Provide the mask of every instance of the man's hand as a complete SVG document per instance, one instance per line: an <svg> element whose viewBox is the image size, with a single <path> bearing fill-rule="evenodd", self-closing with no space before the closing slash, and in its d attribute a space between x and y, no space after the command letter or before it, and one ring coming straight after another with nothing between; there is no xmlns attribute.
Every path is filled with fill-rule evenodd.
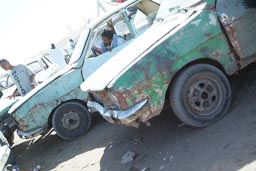
<svg viewBox="0 0 256 171"><path fill-rule="evenodd" d="M30 83L33 90L35 87L35 81L36 83L35 78L36 75L34 74L30 76Z"/></svg>
<svg viewBox="0 0 256 171"><path fill-rule="evenodd" d="M16 95L17 97L18 89L15 89L15 90L12 95L7 97L8 98L11 100L11 99L15 99Z"/></svg>
<svg viewBox="0 0 256 171"><path fill-rule="evenodd" d="M98 56L102 54L103 52L101 48L96 48L98 47L94 46L93 45L92 50L94 54L94 55Z"/></svg>
<svg viewBox="0 0 256 171"><path fill-rule="evenodd" d="M9 100L15 99L16 95L17 94L13 94L7 97L8 99L9 97Z"/></svg>

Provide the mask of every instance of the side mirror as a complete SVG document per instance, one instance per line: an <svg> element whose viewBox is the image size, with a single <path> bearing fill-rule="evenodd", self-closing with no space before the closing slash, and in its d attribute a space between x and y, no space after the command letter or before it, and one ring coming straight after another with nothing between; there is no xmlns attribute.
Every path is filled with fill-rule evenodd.
<svg viewBox="0 0 256 171"><path fill-rule="evenodd" d="M3 95L2 91L0 91L0 99L1 99Z"/></svg>

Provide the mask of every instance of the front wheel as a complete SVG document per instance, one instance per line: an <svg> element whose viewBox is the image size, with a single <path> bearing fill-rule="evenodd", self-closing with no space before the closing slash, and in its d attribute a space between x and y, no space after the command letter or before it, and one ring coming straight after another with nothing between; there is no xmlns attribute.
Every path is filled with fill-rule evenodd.
<svg viewBox="0 0 256 171"><path fill-rule="evenodd" d="M4 129L3 127L1 131L4 136L7 140L10 146L12 146L14 142L14 134L8 127L4 127Z"/></svg>
<svg viewBox="0 0 256 171"><path fill-rule="evenodd" d="M170 94L170 98L171 106L174 112L179 119L185 123L192 126L199 127L204 127L209 125L213 123L222 117L226 114L229 108L231 101L231 89L230 84L225 75L217 68L211 65L207 64L197 64L188 67L179 73L175 79L171 87Z"/></svg>
<svg viewBox="0 0 256 171"><path fill-rule="evenodd" d="M83 135L89 131L91 124L91 116L86 107L83 105L77 102L66 102L59 106L55 111L53 115L52 124L55 131L58 136L65 140L73 140Z"/></svg>

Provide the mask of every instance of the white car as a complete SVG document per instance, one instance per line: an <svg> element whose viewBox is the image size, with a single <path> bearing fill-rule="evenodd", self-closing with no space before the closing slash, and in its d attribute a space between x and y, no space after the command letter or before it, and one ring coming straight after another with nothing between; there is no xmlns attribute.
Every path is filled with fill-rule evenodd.
<svg viewBox="0 0 256 171"><path fill-rule="evenodd" d="M14 164L15 162L15 158L13 152L11 150L10 146L1 131L0 134L0 146L1 144L0 151L0 170L4 171L6 166L6 165L10 164Z"/></svg>

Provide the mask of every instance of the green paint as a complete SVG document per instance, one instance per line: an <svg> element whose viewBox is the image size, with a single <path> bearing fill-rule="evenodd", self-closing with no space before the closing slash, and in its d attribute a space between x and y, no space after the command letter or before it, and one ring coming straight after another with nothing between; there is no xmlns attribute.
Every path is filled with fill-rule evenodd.
<svg viewBox="0 0 256 171"><path fill-rule="evenodd" d="M114 95L115 92L122 91L125 95L125 99L129 107L133 106L140 101L141 101L142 97L149 99L147 109L154 115L159 114L164 104L167 90L169 87L175 74L188 64L194 61L204 59L211 59L219 63L224 69L227 74L231 75L238 70L237 62L230 48L230 43L222 29L216 11L209 9L205 9L203 12L175 33L170 35L167 39L142 58L139 62L135 64L120 77L116 81L112 89L111 90ZM208 8L214 5L216 1L208 1L206 8Z"/></svg>
<svg viewBox="0 0 256 171"><path fill-rule="evenodd" d="M48 122L49 116L53 110L55 108L61 103L69 100L76 99L84 100L87 96L87 93L80 90L79 87L83 81L81 73L81 70L71 70L71 71L59 77L55 80L42 89L37 93L29 99L29 100L16 110L14 117L18 122L19 128L23 131L27 131L35 128L42 127L44 128L48 126Z"/></svg>

